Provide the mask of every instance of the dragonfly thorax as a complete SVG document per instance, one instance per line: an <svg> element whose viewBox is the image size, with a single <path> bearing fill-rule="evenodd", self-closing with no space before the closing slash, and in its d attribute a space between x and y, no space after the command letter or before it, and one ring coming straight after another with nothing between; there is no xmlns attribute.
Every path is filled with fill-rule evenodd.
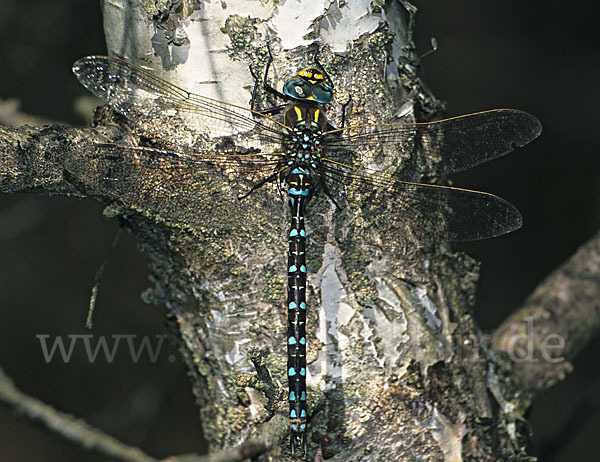
<svg viewBox="0 0 600 462"><path fill-rule="evenodd" d="M285 149L286 155L286 164L290 166L297 163L303 163L309 166L313 169L318 169L320 162L322 150L322 140L323 132L327 122L320 105L304 103L305 104L293 104L286 110L284 118L284 123L290 129L286 131Z"/></svg>
<svg viewBox="0 0 600 462"><path fill-rule="evenodd" d="M320 164L321 154L321 133L320 129L304 128L296 127L290 135L289 144L286 151L287 165L291 165L301 163L311 167L316 170Z"/></svg>

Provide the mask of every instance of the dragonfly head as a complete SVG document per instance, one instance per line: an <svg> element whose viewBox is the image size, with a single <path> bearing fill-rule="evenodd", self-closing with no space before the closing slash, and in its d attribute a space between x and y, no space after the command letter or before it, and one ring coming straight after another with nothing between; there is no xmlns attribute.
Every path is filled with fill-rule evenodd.
<svg viewBox="0 0 600 462"><path fill-rule="evenodd" d="M293 99L299 101L314 101L325 105L331 101L333 94L333 90L331 85L327 81L326 75L320 70L316 68L306 68L299 71L296 77L286 82L283 88L283 93Z"/></svg>

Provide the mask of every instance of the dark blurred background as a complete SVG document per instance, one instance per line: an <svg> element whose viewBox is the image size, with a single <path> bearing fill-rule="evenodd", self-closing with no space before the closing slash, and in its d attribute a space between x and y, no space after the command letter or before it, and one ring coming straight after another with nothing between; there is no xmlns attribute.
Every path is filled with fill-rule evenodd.
<svg viewBox="0 0 600 462"><path fill-rule="evenodd" d="M440 49L422 60L425 79L436 95L447 102L449 116L498 107L521 108L539 117L545 129L541 139L509 156L454 177L457 185L496 193L517 205L526 222L521 231L500 238L459 247L483 263L476 315L484 329L491 330L522 303L540 281L568 257L600 227L600 167L597 108L600 102L600 42L597 37L600 7L596 2L524 1L483 2L479 0L414 1L418 9L416 39L421 54L430 48L430 37L436 37ZM128 443L139 446L156 457L203 450L204 445L195 407L183 366L172 346L165 344L154 364L144 355L136 364L124 348L119 349L112 364L101 356L90 365L82 348L76 346L71 361L44 361L37 335L48 334L51 342L58 336L91 333L83 328L93 277L117 229L117 222L102 219L100 205L92 201L26 196L0 197L0 363L21 389L59 408L83 418ZM81 125L86 122L74 111L75 99L87 94L70 73L71 62L82 56L105 52L98 3L87 0L2 0L0 19L0 99L17 98L25 112L52 120ZM600 431L599 339L594 339L575 361L575 372L537 401L530 415L537 454L543 461L600 461L597 437ZM139 294L149 286L144 261L132 237L125 232L110 260L99 293L93 345L100 336L120 334L137 335L137 346L144 335L157 344L157 335L166 334L164 308L142 303ZM17 418L0 405L0 461L107 461Z"/></svg>

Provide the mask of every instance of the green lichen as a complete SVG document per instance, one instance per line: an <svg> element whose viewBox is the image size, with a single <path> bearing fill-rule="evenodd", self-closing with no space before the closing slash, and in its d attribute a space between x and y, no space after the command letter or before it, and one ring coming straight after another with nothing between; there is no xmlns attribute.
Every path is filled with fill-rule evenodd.
<svg viewBox="0 0 600 462"><path fill-rule="evenodd" d="M265 300L274 305L280 304L284 293L284 288L285 280L280 271L274 265L266 265L261 273L261 275L264 285L264 292L263 292ZM283 255L282 260L283 262Z"/></svg>

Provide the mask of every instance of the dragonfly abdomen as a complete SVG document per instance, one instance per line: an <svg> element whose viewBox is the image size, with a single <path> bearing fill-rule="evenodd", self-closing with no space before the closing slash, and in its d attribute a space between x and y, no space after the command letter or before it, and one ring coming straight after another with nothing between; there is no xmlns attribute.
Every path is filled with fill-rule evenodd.
<svg viewBox="0 0 600 462"><path fill-rule="evenodd" d="M306 287L307 283L305 214L306 204L315 189L314 178L306 167L300 166L293 166L283 182L288 194L292 218L289 236L288 265L288 321L287 344L288 358L287 367L289 387L290 420L291 432L291 446L293 455L299 446L305 454L306 446L307 397L306 388L306 375L307 371L306 356Z"/></svg>

